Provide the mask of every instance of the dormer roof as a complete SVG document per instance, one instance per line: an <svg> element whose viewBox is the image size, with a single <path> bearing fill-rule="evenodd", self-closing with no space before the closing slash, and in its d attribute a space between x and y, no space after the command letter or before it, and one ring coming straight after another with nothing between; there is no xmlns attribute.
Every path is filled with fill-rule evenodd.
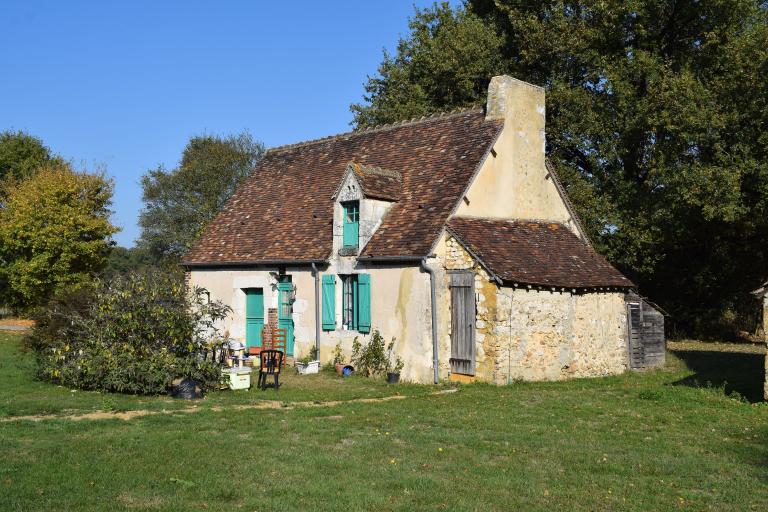
<svg viewBox="0 0 768 512"><path fill-rule="evenodd" d="M396 171L387 170L379 167L369 166L352 162L348 166L355 174L361 187L364 197L394 202L399 200L402 192L402 174Z"/></svg>

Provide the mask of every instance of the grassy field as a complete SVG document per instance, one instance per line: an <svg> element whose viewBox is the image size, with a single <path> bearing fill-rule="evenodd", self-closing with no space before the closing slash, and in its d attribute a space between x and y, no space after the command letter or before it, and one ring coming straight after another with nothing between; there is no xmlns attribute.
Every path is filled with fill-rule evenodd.
<svg viewBox="0 0 768 512"><path fill-rule="evenodd" d="M31 355L19 351L19 336L0 335L0 510L477 510L764 510L768 504L768 407L759 402L761 355L739 353L735 359L714 353L683 351L664 370L607 378L556 383L515 384L501 388L483 385L443 386L388 386L383 383L325 375L286 378L280 391L217 392L195 403L74 391L33 380ZM118 419L131 414L144 414L129 420Z"/></svg>

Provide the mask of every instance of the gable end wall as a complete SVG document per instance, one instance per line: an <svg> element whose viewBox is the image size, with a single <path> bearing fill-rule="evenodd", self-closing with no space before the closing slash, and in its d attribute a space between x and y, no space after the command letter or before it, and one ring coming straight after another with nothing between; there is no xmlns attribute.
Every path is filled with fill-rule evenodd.
<svg viewBox="0 0 768 512"><path fill-rule="evenodd" d="M508 102L503 129L493 147L493 151L482 164L455 213L456 216L555 221L567 225L578 237L585 239L585 234L581 233L578 223L571 215L546 167L545 154L545 99L543 90L520 81L507 92Z"/></svg>

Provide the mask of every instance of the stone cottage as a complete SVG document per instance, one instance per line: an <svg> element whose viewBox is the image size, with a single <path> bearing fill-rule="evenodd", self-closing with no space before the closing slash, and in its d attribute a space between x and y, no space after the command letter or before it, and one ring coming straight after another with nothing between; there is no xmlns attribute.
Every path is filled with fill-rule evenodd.
<svg viewBox="0 0 768 512"><path fill-rule="evenodd" d="M504 75L491 80L486 107L449 113L270 149L184 259L190 281L234 309L225 326L231 336L258 347L262 326L269 321L289 330L288 353L299 357L317 345L322 362L330 359L337 342L348 352L355 336L367 340L374 330L396 340L396 350L405 363L402 378L425 383L445 378L505 383L514 380L547 380L616 374L630 367L626 296L634 285L593 249L556 176L545 160L545 99L543 89Z"/></svg>

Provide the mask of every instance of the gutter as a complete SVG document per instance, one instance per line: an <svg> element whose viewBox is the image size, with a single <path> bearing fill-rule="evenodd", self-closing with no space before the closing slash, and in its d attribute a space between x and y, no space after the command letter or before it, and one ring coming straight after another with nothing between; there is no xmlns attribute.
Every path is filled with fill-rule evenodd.
<svg viewBox="0 0 768 512"><path fill-rule="evenodd" d="M422 261L423 258L419 256L358 256L358 261L383 262L417 262Z"/></svg>
<svg viewBox="0 0 768 512"><path fill-rule="evenodd" d="M436 290L434 270L429 267L426 262L427 261L426 257L421 260L421 268L430 275L431 321L431 333L433 354L434 384L439 384L439 361L438 352L437 329L436 300Z"/></svg>
<svg viewBox="0 0 768 512"><path fill-rule="evenodd" d="M319 289L319 271L317 268L316 263L312 262L311 266L314 278L315 303L316 343L316 359L320 360L320 312Z"/></svg>
<svg viewBox="0 0 768 512"><path fill-rule="evenodd" d="M310 259L308 260L269 260L249 261L245 260L239 261L217 262L194 263L190 262L182 262L181 266L189 268L206 268L229 267L244 267L279 265L308 265L321 264L326 262L326 259Z"/></svg>

